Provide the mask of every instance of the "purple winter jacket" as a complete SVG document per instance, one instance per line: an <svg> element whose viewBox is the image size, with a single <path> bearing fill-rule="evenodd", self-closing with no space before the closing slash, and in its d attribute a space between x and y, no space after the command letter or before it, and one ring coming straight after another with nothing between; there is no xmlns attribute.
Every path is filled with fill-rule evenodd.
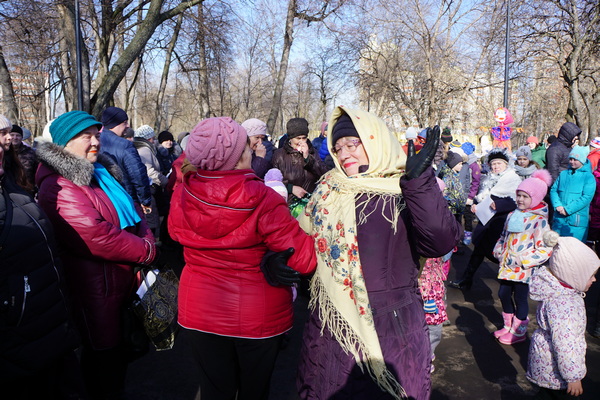
<svg viewBox="0 0 600 400"><path fill-rule="evenodd" d="M418 288L419 257L439 257L449 252L456 244L462 235L462 229L450 212L437 184L432 169L428 169L419 177L409 181L402 179L401 184L406 207L400 214L396 235L381 214L380 204L375 197L366 206L364 213L369 216L366 223L357 227L359 252L375 325L387 366L404 388L411 399L429 399L431 386L430 376L431 350L422 301ZM327 329L320 336L321 322L317 312L312 312L305 328L298 373L297 384L301 399L390 399L391 395L382 391L368 373L363 373L350 355L345 353Z"/></svg>
<svg viewBox="0 0 600 400"><path fill-rule="evenodd" d="M481 178L481 168L477 161L477 157L474 155L471 156L473 157L469 156L468 164L471 171L471 184L468 196L468 199L474 199L478 192L480 182Z"/></svg>

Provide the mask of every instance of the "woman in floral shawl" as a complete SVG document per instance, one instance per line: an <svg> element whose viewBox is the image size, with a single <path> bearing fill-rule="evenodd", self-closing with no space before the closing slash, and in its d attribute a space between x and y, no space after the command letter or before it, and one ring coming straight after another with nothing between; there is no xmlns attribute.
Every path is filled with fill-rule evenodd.
<svg viewBox="0 0 600 400"><path fill-rule="evenodd" d="M409 397L416 399L429 399L431 385L430 378L431 352L421 297L418 290L419 257L438 257L449 252L461 238L462 230L450 212L439 190L431 165L439 140L439 127L430 130L427 143L418 155L414 155L414 145L409 146L408 160L382 120L368 112L337 107L330 120L327 141L337 167L322 177L303 214L299 218L302 227L315 238L318 266L311 283L311 314L305 330L298 379L298 389L303 399L376 399Z"/></svg>

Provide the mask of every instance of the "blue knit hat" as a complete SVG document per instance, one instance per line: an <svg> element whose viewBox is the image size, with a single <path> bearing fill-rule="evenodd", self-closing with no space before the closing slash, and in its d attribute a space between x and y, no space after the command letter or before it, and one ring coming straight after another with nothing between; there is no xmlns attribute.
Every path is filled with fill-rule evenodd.
<svg viewBox="0 0 600 400"><path fill-rule="evenodd" d="M579 161L583 164L585 164L587 160L587 156L589 155L589 148L586 146L574 146L569 155L569 158L571 158L575 159Z"/></svg>
<svg viewBox="0 0 600 400"><path fill-rule="evenodd" d="M464 151L466 155L470 155L471 154L475 151L475 147L472 143L468 142L464 142L461 146L462 150Z"/></svg>
<svg viewBox="0 0 600 400"><path fill-rule="evenodd" d="M129 119L127 113L123 109L116 107L111 106L106 108L103 112L101 117L102 125L108 129L111 129Z"/></svg>
<svg viewBox="0 0 600 400"><path fill-rule="evenodd" d="M70 111L59 116L52 122L49 129L52 137L52 142L60 146L65 146L71 139L84 130L92 126L97 126L99 130L102 128L102 124L91 115L83 111Z"/></svg>

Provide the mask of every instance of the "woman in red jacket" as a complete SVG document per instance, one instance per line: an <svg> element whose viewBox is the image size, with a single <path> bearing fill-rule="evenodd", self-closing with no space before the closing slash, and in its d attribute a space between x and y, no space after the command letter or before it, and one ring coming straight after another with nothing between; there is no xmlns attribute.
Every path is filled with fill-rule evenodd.
<svg viewBox="0 0 600 400"><path fill-rule="evenodd" d="M297 273L308 274L314 270L316 263L313 239L302 231L291 216L286 204L279 194L264 184L251 169L251 151L245 129L230 118L221 117L203 120L192 131L185 151L189 162L198 170L186 174L173 193L169 218L169 231L172 237L183 245L186 264L181 276L179 294L179 324L184 328L182 334L189 341L200 368L200 382L202 397L210 399L234 399L237 391L239 399L267 399L270 378L283 334L291 328L293 316L291 287L286 286L298 278ZM266 281L276 271L281 272L276 280Z"/></svg>
<svg viewBox="0 0 600 400"><path fill-rule="evenodd" d="M83 349L81 362L88 393L92 399L117 398L123 390L127 364L120 346L122 337L120 319L122 307L134 290L135 282L133 269L135 264L150 264L156 256L154 239L131 198L117 180L121 176L119 168L106 156L99 154L100 146L98 129L102 126L94 117L84 111L71 111L56 118L49 127L53 142L41 144L36 151L41 163L36 175L36 182L39 188L39 204L49 217L55 229L64 265L66 281L72 298L72 307L83 343Z"/></svg>

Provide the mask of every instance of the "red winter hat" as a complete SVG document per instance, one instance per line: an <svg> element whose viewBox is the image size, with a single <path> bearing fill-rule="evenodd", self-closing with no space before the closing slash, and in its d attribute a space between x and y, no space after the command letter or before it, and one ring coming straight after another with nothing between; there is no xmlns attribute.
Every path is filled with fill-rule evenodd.
<svg viewBox="0 0 600 400"><path fill-rule="evenodd" d="M532 199L531 208L533 208L540 204L540 203L546 195L548 188L552 183L552 179L550 174L546 169L542 169L534 171L530 177L526 179L518 186L517 191L522 191L528 194Z"/></svg>
<svg viewBox="0 0 600 400"><path fill-rule="evenodd" d="M526 141L528 143L535 143L536 145L539 144L539 139L537 137L533 136L529 136Z"/></svg>
<svg viewBox="0 0 600 400"><path fill-rule="evenodd" d="M190 133L187 145L185 150L187 158L196 168L204 170L233 170L240 159L248 140L246 130L240 125L229 117L217 117L204 120L197 124Z"/></svg>

